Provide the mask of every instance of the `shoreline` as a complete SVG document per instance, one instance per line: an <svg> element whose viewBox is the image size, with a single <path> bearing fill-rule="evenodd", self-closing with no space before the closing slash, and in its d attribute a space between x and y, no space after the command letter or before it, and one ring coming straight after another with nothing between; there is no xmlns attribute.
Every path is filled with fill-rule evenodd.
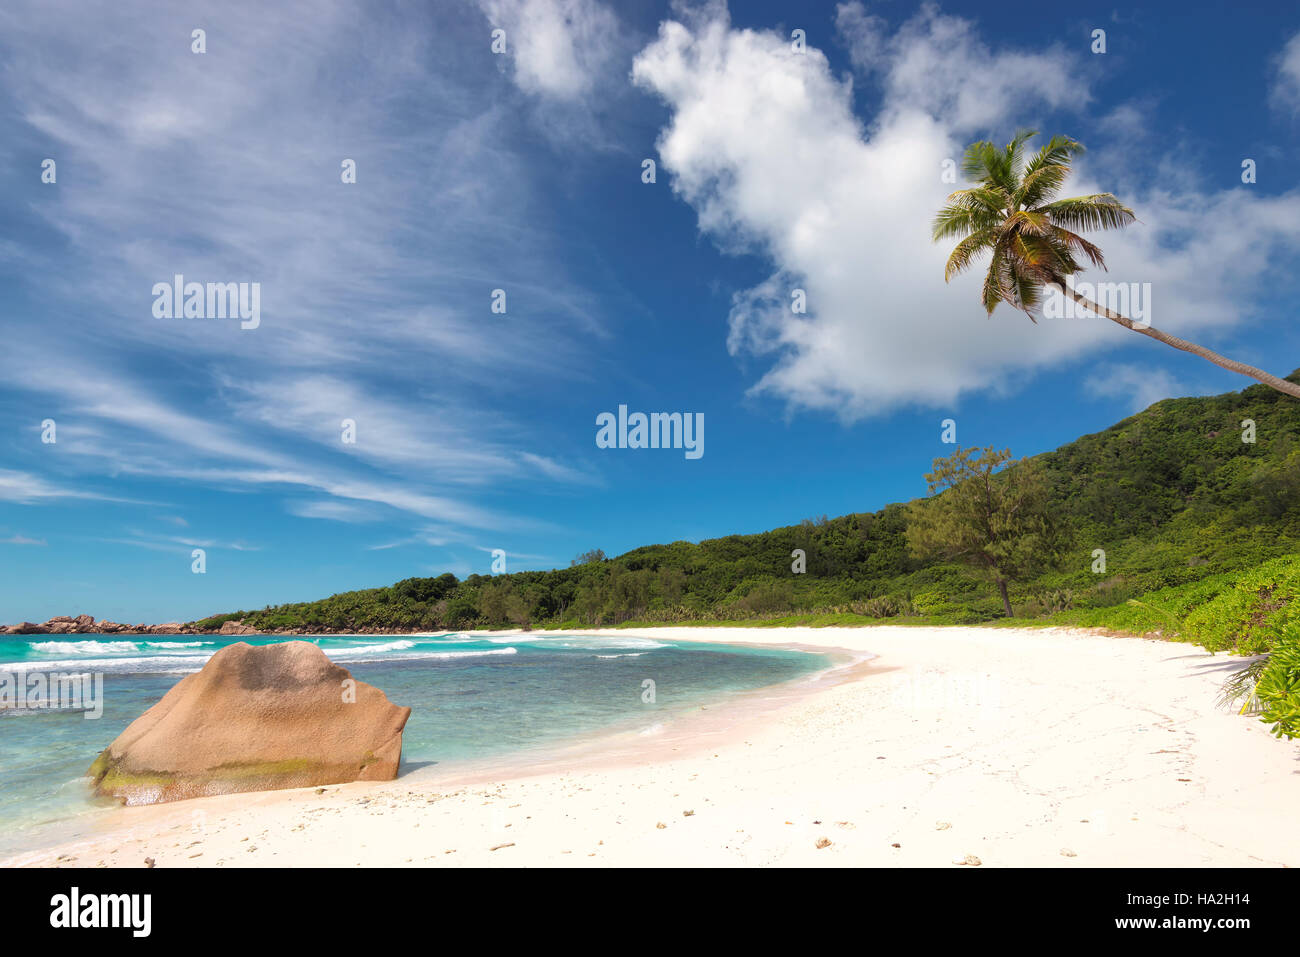
<svg viewBox="0 0 1300 957"><path fill-rule="evenodd" d="M1214 696L1227 660L1180 643L1099 635L1075 629L882 628L666 628L586 630L567 634L618 634L675 641L794 647L842 656L831 668L677 716L655 733L598 734L569 748L411 770L393 781L231 795L106 811L79 838L8 857L0 866L143 866L147 856L161 866L805 865L948 866L973 858L990 865L1121 866L1295 865L1300 862L1300 838L1288 822L1300 799L1300 746L1272 739L1260 722L1214 710Z"/></svg>
<svg viewBox="0 0 1300 957"><path fill-rule="evenodd" d="M750 722L786 703L850 679L868 666L875 655L851 649L782 641L721 641L705 636L679 639L686 642L803 651L828 657L830 664L807 675L729 694L706 705L688 705L646 730L607 727L535 748L482 757L406 766L396 779L379 782L353 782L325 786L330 790L344 788L357 795L409 785L424 788L472 787L500 777L523 778L575 768L616 767L705 748L695 738L720 733L717 725L737 718ZM92 807L73 817L36 825L43 834L33 847L0 856L0 868L43 862L53 852L65 853L74 847L83 847L126 828L134 828L155 818L171 820L168 810L186 809L187 818L214 803L223 812L232 812L254 798L260 806L315 792L314 787L237 793L149 805ZM613 635L654 638L662 636L619 629L594 629L543 633L574 636ZM460 631L464 636L477 639L532 634L524 629ZM395 637L421 637L439 633L401 632ZM329 635L291 635L288 640Z"/></svg>

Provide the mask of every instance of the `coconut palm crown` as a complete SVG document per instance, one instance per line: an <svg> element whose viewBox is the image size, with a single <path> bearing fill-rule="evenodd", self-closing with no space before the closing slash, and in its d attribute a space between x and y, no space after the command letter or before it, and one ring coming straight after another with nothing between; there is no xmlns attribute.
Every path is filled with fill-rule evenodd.
<svg viewBox="0 0 1300 957"><path fill-rule="evenodd" d="M1046 286L1081 304L1088 311L1176 349L1197 355L1223 368L1251 377L1280 392L1300 398L1300 385L1134 320L1088 298L1066 284L1066 278L1084 269L1084 260L1093 267L1106 268L1101 249L1077 233L1082 229L1118 229L1137 221L1133 212L1108 192L1054 200L1070 174L1072 158L1085 150L1081 144L1065 135L1055 135L1026 161L1023 147L1037 131L1022 131L1002 150L985 140L971 144L964 155L962 169L974 186L953 192L933 220L933 240L961 237L946 263L945 281L969 268L986 251L992 255L981 293L983 306L990 316L1001 301L1026 313L1033 322Z"/></svg>
<svg viewBox="0 0 1300 957"><path fill-rule="evenodd" d="M1033 318L1045 285L1064 287L1066 277L1082 270L1081 258L1096 267L1106 268L1101 250L1074 230L1122 228L1135 221L1134 213L1108 192L1054 200L1071 172L1071 159L1085 150L1081 144L1065 135L1055 135L1025 163L1024 145L1037 131L1022 131L1002 150L989 141L976 142L967 149L962 164L963 172L978 185L952 193L932 224L934 241L962 237L946 263L945 280L969 268L975 259L988 250L992 254L982 293L983 306L990 315L1000 302L1006 302Z"/></svg>

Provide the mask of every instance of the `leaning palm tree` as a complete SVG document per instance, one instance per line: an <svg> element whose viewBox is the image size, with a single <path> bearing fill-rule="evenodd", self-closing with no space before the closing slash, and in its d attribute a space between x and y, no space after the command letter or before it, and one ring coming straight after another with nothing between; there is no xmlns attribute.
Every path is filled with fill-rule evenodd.
<svg viewBox="0 0 1300 957"><path fill-rule="evenodd" d="M934 241L961 236L946 265L945 280L969 268L978 256L990 251L991 260L982 289L983 306L990 315L1001 301L1025 312L1033 321L1045 287L1056 290L1090 312L1183 351L1192 353L1231 371L1243 374L1286 394L1300 398L1299 385L1131 319L1078 293L1065 279L1081 271L1080 257L1097 267L1106 268L1101 250L1074 230L1123 228L1136 220L1133 212L1108 193L1053 200L1071 172L1071 159L1084 150L1079 142L1058 134L1025 162L1023 144L1037 132L1021 132L1002 150L986 140L972 144L965 153L962 170L977 185L952 193L932 224Z"/></svg>

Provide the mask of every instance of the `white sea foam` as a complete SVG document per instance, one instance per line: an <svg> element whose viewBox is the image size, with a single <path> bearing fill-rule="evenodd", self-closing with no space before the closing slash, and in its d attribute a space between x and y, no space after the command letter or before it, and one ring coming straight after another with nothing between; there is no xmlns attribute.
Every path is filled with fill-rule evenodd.
<svg viewBox="0 0 1300 957"><path fill-rule="evenodd" d="M132 641L44 641L40 642L29 642L29 646L36 652L78 655L88 655L123 654L139 651L139 645Z"/></svg>
<svg viewBox="0 0 1300 957"><path fill-rule="evenodd" d="M441 660L517 654L517 649L513 647L494 649L447 651L422 650L407 654L394 654L390 652L374 650L384 648L389 646L374 646L370 649L336 650L324 649L327 655L334 660L356 663L365 662L419 661L424 660ZM406 643L412 648L414 643Z"/></svg>
<svg viewBox="0 0 1300 957"><path fill-rule="evenodd" d="M638 649L643 651L671 647L668 643L660 642L653 639L630 636L574 636L570 635L552 636L542 634L487 637L483 640L494 643L524 644L563 649L603 651L607 650Z"/></svg>
<svg viewBox="0 0 1300 957"><path fill-rule="evenodd" d="M424 660L431 659L440 660L447 659L466 658L517 654L518 649L510 647L500 649L452 651L442 652L427 652L411 655L405 655L382 659L384 660Z"/></svg>
<svg viewBox="0 0 1300 957"><path fill-rule="evenodd" d="M67 669L82 672L89 670L111 673L173 673L167 669L175 669L183 665L201 667L211 656L192 656L170 655L168 656L127 657L100 659L69 659L0 663L0 671L23 671L48 673Z"/></svg>
<svg viewBox="0 0 1300 957"><path fill-rule="evenodd" d="M408 640L399 640L387 643L355 647L346 646L339 648L322 648L327 655L344 654L352 655L361 654L381 654L387 652L405 650L415 647L416 642Z"/></svg>
<svg viewBox="0 0 1300 957"><path fill-rule="evenodd" d="M0 663L0 671L27 671L94 670L108 673L187 674L199 670L209 659L212 653L197 655L156 655L110 658L83 658ZM456 659L517 654L518 649L513 647L473 650L439 651L410 650L416 648L416 642L400 641L351 649L322 649L332 660L351 663Z"/></svg>

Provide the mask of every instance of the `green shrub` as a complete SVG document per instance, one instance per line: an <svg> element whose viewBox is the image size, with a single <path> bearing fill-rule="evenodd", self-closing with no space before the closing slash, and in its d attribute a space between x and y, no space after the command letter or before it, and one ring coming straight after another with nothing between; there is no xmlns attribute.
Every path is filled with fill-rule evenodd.
<svg viewBox="0 0 1300 957"><path fill-rule="evenodd" d="M1300 606L1295 600L1300 594L1300 558L1290 557L1268 562L1238 577L1234 584L1187 614L1180 631L1186 638L1201 644L1211 651L1232 650L1242 654L1258 654L1269 650L1276 638L1300 612Z"/></svg>
<svg viewBox="0 0 1300 957"><path fill-rule="evenodd" d="M1262 720L1273 725L1272 731L1276 736L1291 739L1300 737L1300 624L1293 620L1278 638L1254 689L1255 696L1258 700Z"/></svg>

